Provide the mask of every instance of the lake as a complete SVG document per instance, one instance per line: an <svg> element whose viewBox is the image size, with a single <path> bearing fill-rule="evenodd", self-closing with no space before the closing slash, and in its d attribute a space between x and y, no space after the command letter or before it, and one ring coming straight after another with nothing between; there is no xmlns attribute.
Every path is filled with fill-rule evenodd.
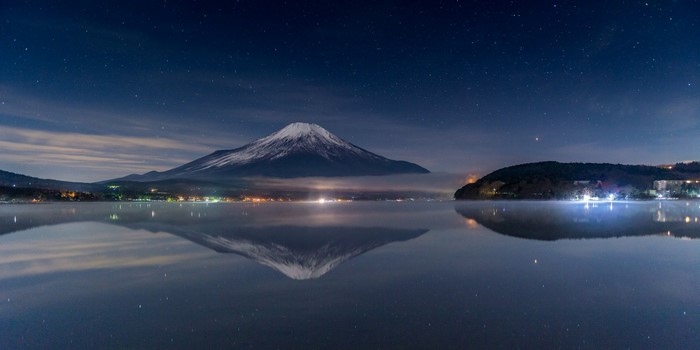
<svg viewBox="0 0 700 350"><path fill-rule="evenodd" d="M635 348L698 348L700 336L700 201L644 202L358 202L328 203L68 203L37 205L0 205L0 349L47 348L189 348L294 349Z"/></svg>

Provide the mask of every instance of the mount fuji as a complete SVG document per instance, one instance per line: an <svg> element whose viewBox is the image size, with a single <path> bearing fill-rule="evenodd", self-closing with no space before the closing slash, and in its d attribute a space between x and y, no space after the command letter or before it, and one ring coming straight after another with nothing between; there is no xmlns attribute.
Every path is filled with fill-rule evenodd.
<svg viewBox="0 0 700 350"><path fill-rule="evenodd" d="M145 182L175 179L186 179L209 180L256 176L289 178L319 176L324 177L382 175L414 173L430 173L427 169L413 163L388 159L358 147L334 135L319 125L299 122L293 123L274 133L233 150L220 150L176 168L161 172L154 171L140 175L134 174L116 180Z"/></svg>

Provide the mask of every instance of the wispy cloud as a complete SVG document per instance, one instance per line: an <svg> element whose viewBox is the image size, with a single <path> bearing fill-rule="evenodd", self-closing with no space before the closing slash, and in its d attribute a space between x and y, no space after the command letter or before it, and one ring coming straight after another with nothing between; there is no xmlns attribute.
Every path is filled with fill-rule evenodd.
<svg viewBox="0 0 700 350"><path fill-rule="evenodd" d="M112 174L124 174L136 171L161 170L180 165L190 160L186 155L202 155L212 151L207 147L171 139L112 135L95 135L67 132L53 132L13 127L0 126L0 146L3 150L0 159L4 164L13 163L31 166L49 167L54 166L75 169L99 170L96 173ZM76 176L68 180L94 181L103 179L86 177L80 178L79 174L72 174Z"/></svg>
<svg viewBox="0 0 700 350"><path fill-rule="evenodd" d="M91 135L134 136L146 139L176 139L180 142L213 148L217 145L235 145L244 143L247 138L240 138L230 132L230 128L217 127L209 118L200 118L194 111L190 117L184 118L181 113L186 113L175 107L164 110L148 107L133 101L119 101L117 106L105 103L98 104L77 100L70 101L37 96L0 84L0 121L7 120L2 123L9 127L22 127L28 129L56 132L57 131ZM224 113L218 110L210 113Z"/></svg>
<svg viewBox="0 0 700 350"><path fill-rule="evenodd" d="M31 144L39 144L43 143L53 147L58 147L63 150L75 149L74 146L79 145L82 150L93 148L139 148L162 149L184 149L198 151L205 151L209 149L201 146L185 144L181 142L169 139L125 136L113 135L90 135L66 132L58 133L35 130L30 130L18 128L2 127L3 133L8 133L4 137L15 137Z"/></svg>

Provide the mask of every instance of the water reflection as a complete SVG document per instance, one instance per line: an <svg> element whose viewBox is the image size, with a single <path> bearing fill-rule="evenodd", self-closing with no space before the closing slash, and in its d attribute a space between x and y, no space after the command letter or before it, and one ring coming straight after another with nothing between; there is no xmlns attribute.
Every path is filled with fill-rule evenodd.
<svg viewBox="0 0 700 350"><path fill-rule="evenodd" d="M256 216L257 206L198 205L136 204L94 204L71 207L53 206L41 206L25 207L19 217L12 212L0 213L0 234L7 234L36 227L76 222L98 222L157 233L164 232L177 236L220 253L234 253L270 267L293 279L301 280L318 278L350 259L386 244L413 239L425 233L429 229L374 226L357 226L356 218L336 217L333 211L314 211L315 216L305 212L305 224L298 223L299 213L306 207L294 206L279 206L277 215ZM266 212L274 208L267 206ZM332 221L327 220L330 214Z"/></svg>
<svg viewBox="0 0 700 350"><path fill-rule="evenodd" d="M111 225L92 222L85 222L45 227L12 235L5 235L0 242L0 281L7 283L8 279L44 275L52 275L66 273L86 274L92 271L113 271L117 269L134 269L170 265L204 258L208 255L205 251L188 249L191 244L176 237L162 234L145 234L145 232L117 228Z"/></svg>
<svg viewBox="0 0 700 350"><path fill-rule="evenodd" d="M342 227L306 227L285 226L264 228L223 229L215 233L211 231L207 233L187 231L166 230L169 232L188 239L196 243L221 253L235 253L277 270L290 278L300 280L318 278L342 263L359 255L386 244L415 238L427 232L423 229L416 230L380 228Z"/></svg>
<svg viewBox="0 0 700 350"><path fill-rule="evenodd" d="M579 239L658 235L685 238L700 238L700 207L698 202L608 202L586 203L562 202L504 202L483 203L467 202L455 204L455 211L467 219L467 224L475 222L493 231L504 235L529 239L550 241L562 239Z"/></svg>
<svg viewBox="0 0 700 350"><path fill-rule="evenodd" d="M238 204L120 204L0 205L0 265L0 349L45 348L153 349L182 348L343 349L580 348L693 348L699 342L700 312L699 240L687 241L655 236L618 239L561 240L556 243L518 239L493 233L485 225L504 226L522 236L523 230L550 232L546 239L594 237L609 233L598 226L610 225L612 235L693 232L698 202L612 203L592 204L483 202L475 203L353 203L331 205L289 203L261 206ZM273 266L295 278L311 278L337 267L320 278L298 282L268 267ZM643 223L657 226L633 232L625 227Z"/></svg>

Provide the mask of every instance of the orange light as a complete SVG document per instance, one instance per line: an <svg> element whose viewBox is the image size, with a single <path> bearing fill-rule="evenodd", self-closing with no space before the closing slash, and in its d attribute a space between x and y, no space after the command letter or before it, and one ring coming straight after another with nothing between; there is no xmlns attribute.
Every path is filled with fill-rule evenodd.
<svg viewBox="0 0 700 350"><path fill-rule="evenodd" d="M466 219L465 223L469 229L477 229L479 226L476 220L472 219L468 218L470 219Z"/></svg>

